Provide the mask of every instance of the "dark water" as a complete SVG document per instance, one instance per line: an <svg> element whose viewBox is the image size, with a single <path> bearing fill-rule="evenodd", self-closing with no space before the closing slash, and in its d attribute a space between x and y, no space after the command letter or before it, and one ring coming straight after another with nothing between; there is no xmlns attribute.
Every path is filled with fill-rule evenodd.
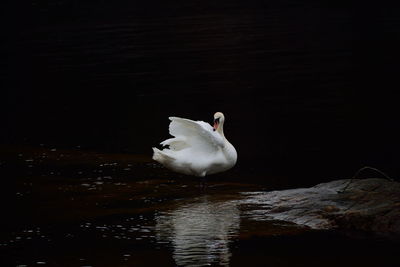
<svg viewBox="0 0 400 267"><path fill-rule="evenodd" d="M2 170L8 170L8 177L16 183L2 190L2 196L7 196L1 203L2 215L0 237L1 266L239 266L250 264L254 266L393 266L398 262L397 254L398 240L369 236L364 233L314 231L301 225L272 220L265 215L262 204L252 201L252 193L271 189L260 185L241 182L244 178L230 172L230 179L216 176L204 188L196 178L176 175L151 162L147 156L91 153L79 150L42 149L12 148L3 147L1 155Z"/></svg>
<svg viewBox="0 0 400 267"><path fill-rule="evenodd" d="M296 174L313 183L325 176L348 176L364 165L372 165L396 176L399 171L397 165L398 133L396 96L398 63L399 28L398 7L387 2L377 5L365 4L361 7L341 1L322 2L318 1L219 1L215 3L200 1L165 3L161 1L47 1L16 1L5 6L2 18L7 28L1 50L6 59L1 77L5 91L4 111L5 115L2 143L73 147L80 146L91 150L151 154L150 147L157 144L167 136L168 116L174 115L200 120L211 121L214 111L223 111L227 117L226 135L237 148L240 158L238 168L246 173L250 167L290 176Z"/></svg>
<svg viewBox="0 0 400 267"><path fill-rule="evenodd" d="M348 178L362 166L369 165L380 169L394 178L399 177L398 152L400 147L397 98L400 37L399 7L393 3L358 4L341 1L174 1L119 1L32 0L2 3L0 22L5 26L0 44L0 85L2 89L1 156L0 163L4 216L0 242L5 266L45 264L53 266L186 266L205 265L242 266L252 261L254 265L290 266L301 265L327 266L350 265L385 266L394 261L392 244L374 239L360 240L332 233L315 233L277 222L260 222L245 214L251 214L241 202L241 193L312 185L337 178ZM225 134L238 151L238 163L233 170L210 178L208 190L202 191L196 179L177 176L159 168L150 161L151 147L168 137L168 116L174 115L210 122L215 111L222 111L227 116Z"/></svg>

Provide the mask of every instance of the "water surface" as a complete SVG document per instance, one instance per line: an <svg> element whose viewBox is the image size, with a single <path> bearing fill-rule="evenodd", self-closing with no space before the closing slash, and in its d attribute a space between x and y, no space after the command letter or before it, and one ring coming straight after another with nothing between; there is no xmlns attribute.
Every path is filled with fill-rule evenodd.
<svg viewBox="0 0 400 267"><path fill-rule="evenodd" d="M177 175L162 168L145 156L135 155L102 154L78 150L15 148L5 147L1 156L2 170L16 182L3 190L11 193L11 197L2 202L4 215L0 235L0 248L5 266L43 265L52 266L240 266L250 263L254 266L265 266L266 262L276 266L321 266L345 266L360 262L366 266L374 266L378 263L388 264L394 261L393 254L396 242L363 236L358 237L344 235L343 233L314 231L301 225L273 220L263 213L263 203L259 203L252 196L261 194L269 188L255 184L230 181L223 176L211 176L205 188L197 178ZM243 181L245 177L235 177Z"/></svg>

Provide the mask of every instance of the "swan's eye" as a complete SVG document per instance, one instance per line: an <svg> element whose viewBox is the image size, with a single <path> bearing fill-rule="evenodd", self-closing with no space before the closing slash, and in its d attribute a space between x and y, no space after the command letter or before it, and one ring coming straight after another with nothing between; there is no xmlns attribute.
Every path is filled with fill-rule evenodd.
<svg viewBox="0 0 400 267"><path fill-rule="evenodd" d="M214 122L219 123L219 119L221 118L216 118L214 121Z"/></svg>

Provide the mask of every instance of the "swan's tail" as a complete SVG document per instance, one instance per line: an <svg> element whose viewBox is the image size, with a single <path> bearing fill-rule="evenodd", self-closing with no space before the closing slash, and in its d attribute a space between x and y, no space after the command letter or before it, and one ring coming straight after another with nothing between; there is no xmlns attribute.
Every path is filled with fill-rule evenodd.
<svg viewBox="0 0 400 267"><path fill-rule="evenodd" d="M170 162L174 160L174 158L168 155L162 151L154 147L153 148L153 155L152 159L164 165L165 163Z"/></svg>

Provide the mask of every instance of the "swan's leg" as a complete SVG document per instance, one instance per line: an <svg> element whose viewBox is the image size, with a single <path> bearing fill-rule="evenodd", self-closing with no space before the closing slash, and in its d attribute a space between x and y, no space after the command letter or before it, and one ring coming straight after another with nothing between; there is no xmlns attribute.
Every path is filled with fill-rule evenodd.
<svg viewBox="0 0 400 267"><path fill-rule="evenodd" d="M202 191L206 191L205 190L207 187L207 180L206 176L202 176L204 177L200 177L200 188Z"/></svg>

